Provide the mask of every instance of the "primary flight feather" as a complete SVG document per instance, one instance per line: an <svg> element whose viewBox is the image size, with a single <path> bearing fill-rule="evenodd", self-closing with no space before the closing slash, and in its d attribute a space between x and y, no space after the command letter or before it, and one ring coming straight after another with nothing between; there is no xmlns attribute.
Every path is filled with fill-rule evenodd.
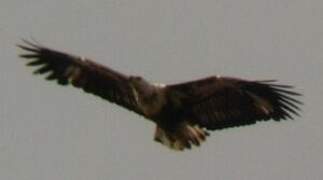
<svg viewBox="0 0 323 180"><path fill-rule="evenodd" d="M143 116L157 125L154 137L154 140L171 148L177 150L182 150L189 148L193 145L199 146L206 138L209 134L208 131L238 126L254 124L258 121L264 121L272 119L276 121L288 119L292 119L294 115L299 115L299 107L302 103L295 98L301 94L291 90L292 86L277 84L274 80L264 81L252 81L235 78L213 76L198 80L171 85L159 85L151 83L141 77L126 75L82 57L72 55L58 51L36 44L24 40L25 43L17 46L29 53L19 56L28 60L27 65L39 67L34 74L47 74L46 80L56 81L59 85L66 85L70 84L87 92L98 96L113 103L120 105Z"/></svg>

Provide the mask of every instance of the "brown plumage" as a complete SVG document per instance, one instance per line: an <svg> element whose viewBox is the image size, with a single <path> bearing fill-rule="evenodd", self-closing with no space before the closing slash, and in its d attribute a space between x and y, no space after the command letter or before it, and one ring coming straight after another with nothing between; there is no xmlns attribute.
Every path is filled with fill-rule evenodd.
<svg viewBox="0 0 323 180"><path fill-rule="evenodd" d="M24 41L24 44L18 46L29 53L20 55L23 58L30 60L26 65L39 67L34 74L42 74L49 73L45 79L55 81L61 85L66 85L71 84L76 87L81 88L86 92L91 93L109 101L115 103L139 114L151 121L157 124L154 140L176 150L181 150L189 148L193 145L199 146L206 138L209 134L207 131L227 128L237 126L253 124L259 121L264 121L272 119L276 121L288 119L293 119L293 115L299 115L299 107L302 103L294 97L301 95L291 90L292 86L276 84L274 80L266 81L251 81L234 78L213 76L203 79L172 85L159 85L150 83L142 78L137 76L129 76L98 64L88 59L53 50L40 45Z"/></svg>

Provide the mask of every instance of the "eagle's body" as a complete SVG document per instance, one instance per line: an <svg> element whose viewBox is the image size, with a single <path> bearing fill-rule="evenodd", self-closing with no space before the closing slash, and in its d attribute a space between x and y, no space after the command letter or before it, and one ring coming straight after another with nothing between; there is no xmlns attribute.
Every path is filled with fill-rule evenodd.
<svg viewBox="0 0 323 180"><path fill-rule="evenodd" d="M258 121L272 119L276 121L292 118L291 114L298 115L300 101L296 100L291 96L298 96L299 94L290 90L291 86L274 84L274 81L251 81L234 78L213 76L194 81L171 85L154 84L149 82L141 77L135 76L129 76L98 64L90 60L57 51L25 41L26 45L17 45L21 48L31 53L20 55L25 58L33 60L27 64L33 66L43 66L34 73L42 74L50 72L46 80L56 80L59 84L64 85L71 84L76 87L81 88L86 92L94 94L111 102L115 103L139 114L157 124L155 135L154 139L159 142L173 149L180 150L187 148L191 148L191 145L198 145L205 140L208 135L207 130L213 130L256 123Z"/></svg>

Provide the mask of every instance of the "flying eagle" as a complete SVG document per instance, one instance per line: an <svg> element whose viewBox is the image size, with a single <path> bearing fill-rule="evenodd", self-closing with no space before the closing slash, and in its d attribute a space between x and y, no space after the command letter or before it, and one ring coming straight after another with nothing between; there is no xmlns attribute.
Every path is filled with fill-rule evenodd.
<svg viewBox="0 0 323 180"><path fill-rule="evenodd" d="M38 44L23 40L24 44L16 45L28 53L19 56L29 60L27 65L40 67L33 73L38 74L43 74L48 73L47 80L55 81L61 85L66 85L70 84L87 92L93 94L141 115L152 122L156 123L156 130L154 136L154 140L175 150L180 150L189 149L194 145L199 146L206 138L209 134L209 130L215 130L238 126L255 124L258 121L266 121L272 119L276 121L289 119L293 119L293 115L299 115L301 102L294 97L302 95L291 90L292 86L278 84L273 80L268 80L254 81L228 77L222 77L212 76L202 79L177 84L165 85L151 83L139 76L126 75L112 69L96 63L89 59L54 50Z"/></svg>

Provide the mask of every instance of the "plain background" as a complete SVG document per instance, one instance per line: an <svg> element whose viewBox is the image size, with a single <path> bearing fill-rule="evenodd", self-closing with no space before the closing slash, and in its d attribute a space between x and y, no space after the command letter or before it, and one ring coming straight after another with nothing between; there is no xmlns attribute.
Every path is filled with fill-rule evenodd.
<svg viewBox="0 0 323 180"><path fill-rule="evenodd" d="M155 0L57 0L3 0L0 8L0 179L5 180L99 180L108 179L119 180L136 179L159 180L195 180L199 179L236 180L260 180L265 179L286 180L321 179L323 175L323 133L322 106L323 80L322 76L323 60L323 0L246 0L242 1L232 0ZM282 83L295 85L298 92L305 94L300 99L305 103L301 117L279 123L271 121L245 127L213 132L210 138L199 148L183 152L174 152L153 141L154 125L137 115L72 87L61 87L52 82L45 81L43 77L32 75L33 68L27 67L17 55L22 52L14 45L21 42L20 38L35 39L46 46L91 58L124 73L141 75L154 82L173 83L200 78L211 75L233 76L250 79L277 79Z"/></svg>

